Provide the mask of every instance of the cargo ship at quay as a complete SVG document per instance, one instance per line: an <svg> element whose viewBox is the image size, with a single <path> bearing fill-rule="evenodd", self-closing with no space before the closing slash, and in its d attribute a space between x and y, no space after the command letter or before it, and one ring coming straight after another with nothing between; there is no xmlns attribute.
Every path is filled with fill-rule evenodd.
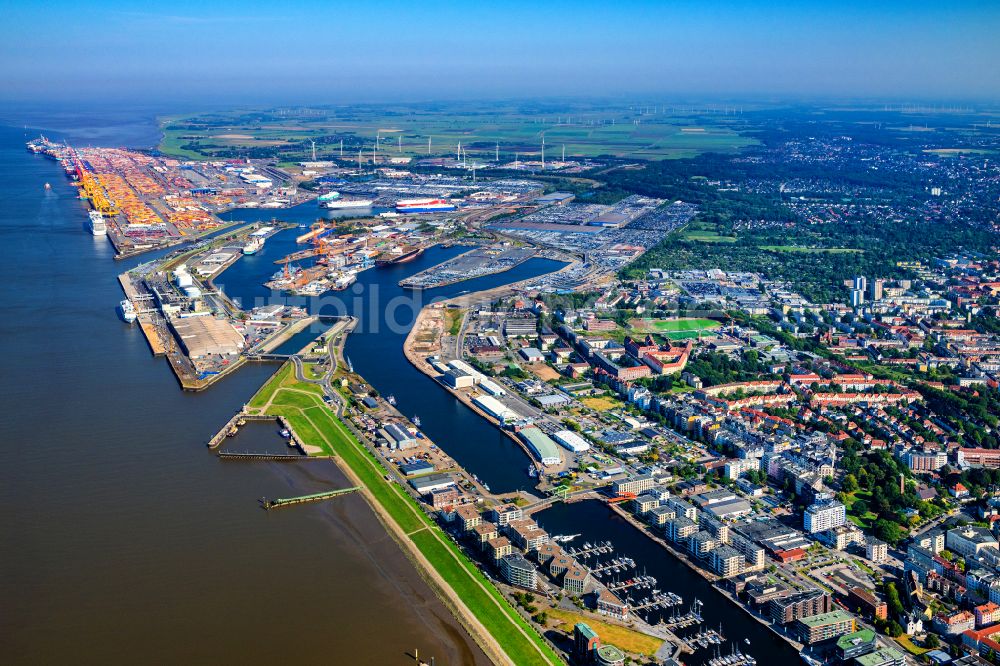
<svg viewBox="0 0 1000 666"><path fill-rule="evenodd" d="M376 257L375 265L379 267L389 266L408 262L414 260L423 253L424 248L419 246L406 248L408 247L399 246L392 249L381 254Z"/></svg>
<svg viewBox="0 0 1000 666"><path fill-rule="evenodd" d="M370 208L374 205L374 201L369 199L346 199L342 198L339 192L333 191L320 195L317 199L318 205L322 208L330 210L364 209Z"/></svg>
<svg viewBox="0 0 1000 666"><path fill-rule="evenodd" d="M403 214L431 213L455 211L457 209L456 205L447 199L435 198L417 198L415 199L400 199L395 205L396 212Z"/></svg>

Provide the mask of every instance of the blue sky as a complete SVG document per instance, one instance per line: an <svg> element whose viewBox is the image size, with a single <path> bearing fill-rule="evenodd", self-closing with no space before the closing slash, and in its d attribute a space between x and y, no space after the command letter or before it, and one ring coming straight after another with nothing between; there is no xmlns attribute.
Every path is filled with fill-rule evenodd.
<svg viewBox="0 0 1000 666"><path fill-rule="evenodd" d="M300 2L296 3L204 2L137 3L108 0L90 8L86 2L0 0L0 99L111 99L235 101L337 102L521 96L681 96L868 97L880 99L1000 99L1000 2L871 2L670 2L607 1L545 2Z"/></svg>

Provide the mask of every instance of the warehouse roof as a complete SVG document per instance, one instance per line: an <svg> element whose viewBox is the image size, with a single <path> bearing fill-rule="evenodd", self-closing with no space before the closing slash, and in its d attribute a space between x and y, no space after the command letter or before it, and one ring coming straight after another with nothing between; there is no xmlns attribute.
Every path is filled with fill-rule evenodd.
<svg viewBox="0 0 1000 666"><path fill-rule="evenodd" d="M190 357L197 358L211 354L228 355L236 355L242 350L245 344L244 336L228 321L208 316L178 318L171 323L173 327Z"/></svg>
<svg viewBox="0 0 1000 666"><path fill-rule="evenodd" d="M558 448L554 441L550 438L537 427L534 426L521 429L518 433L522 439L536 455L543 464L558 464L561 460L561 456Z"/></svg>

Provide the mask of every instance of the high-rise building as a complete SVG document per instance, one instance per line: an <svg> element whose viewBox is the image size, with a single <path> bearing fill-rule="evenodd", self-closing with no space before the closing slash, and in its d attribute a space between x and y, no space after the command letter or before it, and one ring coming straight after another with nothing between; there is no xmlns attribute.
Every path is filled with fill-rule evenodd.
<svg viewBox="0 0 1000 666"><path fill-rule="evenodd" d="M871 281L870 286L870 296L872 301L877 301L882 300L884 293L885 279L878 278Z"/></svg>
<svg viewBox="0 0 1000 666"><path fill-rule="evenodd" d="M853 288L860 291L865 292L867 285L867 281L865 276L856 276L854 279L854 284Z"/></svg>
<svg viewBox="0 0 1000 666"><path fill-rule="evenodd" d="M835 500L818 502L807 507L804 513L804 528L806 532L817 533L838 527L846 523L846 508L844 504Z"/></svg>
<svg viewBox="0 0 1000 666"><path fill-rule="evenodd" d="M851 306L855 308L860 307L864 304L864 290L856 288L851 290L850 295L850 302Z"/></svg>
<svg viewBox="0 0 1000 666"><path fill-rule="evenodd" d="M586 663L591 659L593 651L597 649L601 645L599 637L586 623L577 623L574 628L574 651L576 656L581 663Z"/></svg>

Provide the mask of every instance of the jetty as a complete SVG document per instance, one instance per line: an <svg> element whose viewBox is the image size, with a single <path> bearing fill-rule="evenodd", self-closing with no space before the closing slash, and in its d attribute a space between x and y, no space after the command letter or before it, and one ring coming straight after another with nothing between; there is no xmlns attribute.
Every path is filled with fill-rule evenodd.
<svg viewBox="0 0 1000 666"><path fill-rule="evenodd" d="M321 492L289 498L268 499L264 497L260 499L261 506L266 510L294 505L322 501L361 490L361 486L354 486L349 488Z"/></svg>

